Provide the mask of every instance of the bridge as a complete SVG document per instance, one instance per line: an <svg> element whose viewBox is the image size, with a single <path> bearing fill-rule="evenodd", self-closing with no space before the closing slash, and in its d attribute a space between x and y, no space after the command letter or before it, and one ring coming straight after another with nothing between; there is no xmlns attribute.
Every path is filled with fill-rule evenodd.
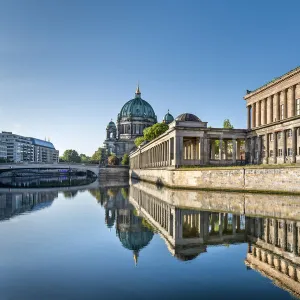
<svg viewBox="0 0 300 300"><path fill-rule="evenodd" d="M99 175L100 167L99 165L95 164L91 164L69 163L55 163L51 164L43 163L6 163L4 164L0 164L0 174L2 173L15 171L22 170L30 171L30 170L34 171L34 170L38 171L42 170L45 171L50 170L48 171L55 170L61 170L62 172L67 170L73 172L77 171L80 172L91 172L97 176Z"/></svg>

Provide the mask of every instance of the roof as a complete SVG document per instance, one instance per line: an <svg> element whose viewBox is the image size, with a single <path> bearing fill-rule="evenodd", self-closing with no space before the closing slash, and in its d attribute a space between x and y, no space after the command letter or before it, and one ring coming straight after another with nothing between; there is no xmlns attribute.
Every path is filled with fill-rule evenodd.
<svg viewBox="0 0 300 300"><path fill-rule="evenodd" d="M34 145L48 148L52 149L56 150L55 149L54 145L50 142L34 138L30 138L33 144Z"/></svg>
<svg viewBox="0 0 300 300"><path fill-rule="evenodd" d="M297 72L300 71L300 66L299 66L295 68L282 75L278 77L273 78L272 80L261 86L257 88L252 91L247 90L247 94L244 97L244 99L249 97L249 96L254 94L259 91L264 89L278 82L285 77L287 77L292 74Z"/></svg>
<svg viewBox="0 0 300 300"><path fill-rule="evenodd" d="M189 113L185 113L180 115L175 119L178 121L186 121L197 122L201 122L201 121L196 115Z"/></svg>

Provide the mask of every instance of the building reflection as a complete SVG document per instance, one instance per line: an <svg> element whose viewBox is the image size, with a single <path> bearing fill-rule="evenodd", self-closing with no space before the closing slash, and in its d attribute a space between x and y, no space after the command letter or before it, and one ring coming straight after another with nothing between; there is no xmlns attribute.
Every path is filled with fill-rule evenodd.
<svg viewBox="0 0 300 300"><path fill-rule="evenodd" d="M22 214L26 212L32 212L50 207L55 199L58 197L58 191L50 191L44 192L33 190L35 191L17 192L0 192L0 221L6 220L11 218L17 215Z"/></svg>
<svg viewBox="0 0 300 300"><path fill-rule="evenodd" d="M136 208L147 220L152 225L153 225L165 241L170 253L177 258L184 261L194 259L200 254L207 251L207 246L211 245L230 244L246 242L245 220L244 216L229 213L205 211L186 209L179 208L160 199L132 185L130 188L130 201Z"/></svg>
<svg viewBox="0 0 300 300"><path fill-rule="evenodd" d="M152 239L154 234L152 229L147 223L144 218L140 217L134 206L128 201L128 188L102 188L98 189L90 190L90 192L105 209L105 221L108 228L111 229L115 226L116 234L120 241L123 247L131 251L132 251L135 264L137 264L140 251L148 245Z"/></svg>
<svg viewBox="0 0 300 300"><path fill-rule="evenodd" d="M300 294L300 221L292 220L270 218L252 217L247 217L246 221L249 225L247 229L248 239L248 253L245 261L246 265L273 280L275 284L299 296Z"/></svg>

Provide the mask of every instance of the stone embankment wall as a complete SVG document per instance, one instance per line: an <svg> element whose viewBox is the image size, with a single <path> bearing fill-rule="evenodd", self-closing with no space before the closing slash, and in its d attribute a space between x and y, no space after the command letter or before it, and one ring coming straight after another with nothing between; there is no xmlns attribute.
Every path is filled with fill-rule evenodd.
<svg viewBox="0 0 300 300"><path fill-rule="evenodd" d="M226 190L245 191L272 192L300 193L300 168L296 167L286 167L284 168L253 168L229 169L187 170L147 169L138 169L130 170L130 176L137 179L154 183L158 183L173 188L196 189Z"/></svg>
<svg viewBox="0 0 300 300"><path fill-rule="evenodd" d="M128 178L129 176L129 167L116 166L114 167L110 167L100 168L99 171L99 179L109 179L124 178Z"/></svg>

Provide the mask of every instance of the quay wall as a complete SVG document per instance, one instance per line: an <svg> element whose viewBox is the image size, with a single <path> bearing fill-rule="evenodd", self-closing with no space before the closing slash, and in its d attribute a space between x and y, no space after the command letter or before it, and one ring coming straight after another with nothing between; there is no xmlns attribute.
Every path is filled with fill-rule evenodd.
<svg viewBox="0 0 300 300"><path fill-rule="evenodd" d="M116 177L120 179L121 178L129 178L129 167L125 166L110 166L112 167L107 167L99 168L99 176L98 176L100 180L103 179L110 179L114 180Z"/></svg>
<svg viewBox="0 0 300 300"><path fill-rule="evenodd" d="M300 193L300 167L285 167L283 168L249 168L231 169L185 170L175 169L171 170L165 169L136 169L130 170L130 177L149 182L162 185L173 188L194 189L227 190L242 191L267 192Z"/></svg>

